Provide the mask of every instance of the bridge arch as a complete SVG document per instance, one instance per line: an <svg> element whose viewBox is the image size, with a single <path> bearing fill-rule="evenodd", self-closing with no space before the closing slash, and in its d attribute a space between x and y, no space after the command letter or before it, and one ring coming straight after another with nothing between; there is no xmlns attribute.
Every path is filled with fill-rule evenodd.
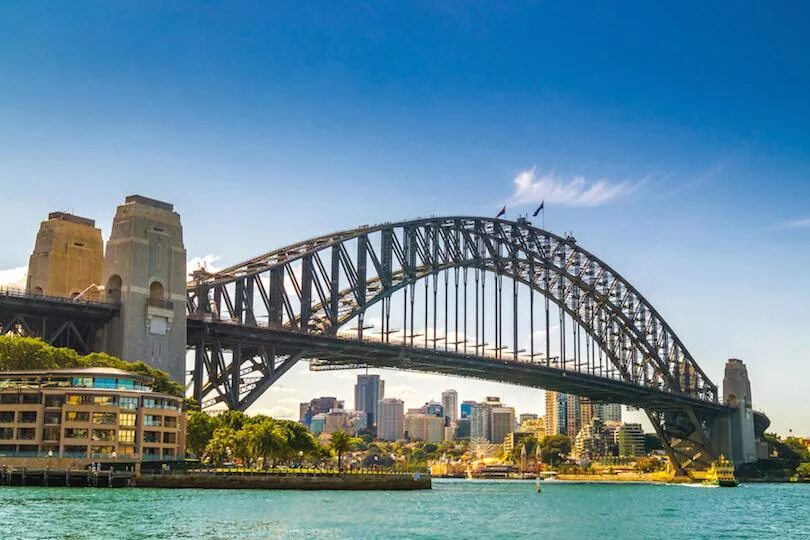
<svg viewBox="0 0 810 540"><path fill-rule="evenodd" d="M560 236L534 227L525 219L514 221L476 217L431 218L361 227L297 243L214 273L198 271L188 286L189 343L195 350L194 395L204 406L219 403L244 410L300 359L308 359L313 370L366 366L421 370L489 379L569 392L596 400L614 400L644 408L662 439L676 469L705 468L715 454L709 440L713 415L726 411L718 401L717 389L658 311L623 276L577 243L573 236ZM455 333L453 347L449 347L448 323L450 293L458 306L459 281L466 296L469 271L481 278L481 336ZM529 319L533 329L535 296L541 299L546 339L546 351L536 352L532 340L527 355L518 338L519 318L524 318L518 289L529 291ZM496 325L494 348L487 342L485 316L505 319L501 294L504 278L514 286L511 351ZM416 284L424 282L423 348L415 345L414 301ZM556 365L548 345L550 304L560 315L560 340ZM365 334L367 316L375 310L381 313L379 339ZM444 289L444 338L437 338L438 290ZM496 289L495 307L486 310L484 288L490 278ZM566 319L574 321L573 356L566 353ZM600 356L598 373L587 355L598 349ZM585 331L586 362L581 361L581 337L578 330ZM429 339L429 305L433 310L433 330ZM604 352L610 369L601 365ZM345 331L350 322L357 321L356 327ZM464 317L470 311L465 298ZM459 308L454 307L457 328Z"/></svg>
<svg viewBox="0 0 810 540"><path fill-rule="evenodd" d="M192 316L211 316L251 326L265 325L297 331L334 335L350 321L359 318L358 339L362 339L364 313L380 302L386 312L391 311L390 298L396 293L444 272L478 270L509 278L546 297L580 326L609 358L624 381L716 402L717 390L664 319L626 279L596 256L580 247L573 237L561 237L534 227L527 220L512 221L484 218L457 217L424 219L350 230L288 246L199 279L189 285L189 311ZM388 337L391 328L383 323L382 333Z"/></svg>

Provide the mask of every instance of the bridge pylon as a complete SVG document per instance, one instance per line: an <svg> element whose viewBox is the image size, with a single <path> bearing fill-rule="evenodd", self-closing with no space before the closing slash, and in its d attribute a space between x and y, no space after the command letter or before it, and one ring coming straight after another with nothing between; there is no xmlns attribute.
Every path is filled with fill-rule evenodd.
<svg viewBox="0 0 810 540"><path fill-rule="evenodd" d="M186 319L185 295L186 271L186 251L184 247L180 217L171 204L136 195L126 197L125 202L117 208L110 237L106 249L103 275L106 299L120 304L120 316L108 324L105 330L105 351L129 361L143 361L152 366L166 371L178 382L185 383Z"/></svg>

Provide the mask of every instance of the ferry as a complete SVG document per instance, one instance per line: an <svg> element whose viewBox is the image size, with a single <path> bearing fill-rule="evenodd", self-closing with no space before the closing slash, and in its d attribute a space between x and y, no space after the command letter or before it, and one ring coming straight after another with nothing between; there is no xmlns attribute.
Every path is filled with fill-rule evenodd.
<svg viewBox="0 0 810 540"><path fill-rule="evenodd" d="M735 478L733 463L721 455L718 460L713 463L707 472L704 484L709 485L713 485L723 487L735 487L739 485L739 481Z"/></svg>

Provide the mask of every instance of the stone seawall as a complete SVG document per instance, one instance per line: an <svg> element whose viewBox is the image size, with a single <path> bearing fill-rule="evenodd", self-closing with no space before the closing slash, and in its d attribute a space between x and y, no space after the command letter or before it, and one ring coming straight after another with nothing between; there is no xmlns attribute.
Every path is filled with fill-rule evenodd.
<svg viewBox="0 0 810 540"><path fill-rule="evenodd" d="M188 488L211 489L282 489L305 490L408 490L431 489L432 485L430 474L413 475L409 474L345 474L323 475L292 474L278 475L254 474L189 474L144 474L136 477L135 487L148 488Z"/></svg>

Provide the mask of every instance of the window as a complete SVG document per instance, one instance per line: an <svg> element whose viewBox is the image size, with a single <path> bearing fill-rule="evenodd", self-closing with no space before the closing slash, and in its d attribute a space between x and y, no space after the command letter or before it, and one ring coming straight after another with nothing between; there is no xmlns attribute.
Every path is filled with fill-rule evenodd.
<svg viewBox="0 0 810 540"><path fill-rule="evenodd" d="M87 439L89 434L88 429L82 428L66 428L65 431L65 438L76 439Z"/></svg>
<svg viewBox="0 0 810 540"><path fill-rule="evenodd" d="M12 428L0 428L0 440L9 440L14 438L14 429Z"/></svg>
<svg viewBox="0 0 810 540"><path fill-rule="evenodd" d="M172 432L165 432L167 433L163 433L163 443L166 444L176 444L177 440L176 438L177 434Z"/></svg>
<svg viewBox="0 0 810 540"><path fill-rule="evenodd" d="M41 394L21 394L21 402L25 404L39 404L42 402L42 398Z"/></svg>
<svg viewBox="0 0 810 540"><path fill-rule="evenodd" d="M83 394L69 394L67 397L67 405L86 405L92 403L92 396Z"/></svg>
<svg viewBox="0 0 810 540"><path fill-rule="evenodd" d="M14 411L0 411L0 423L13 423L15 415Z"/></svg>
<svg viewBox="0 0 810 540"><path fill-rule="evenodd" d="M104 378L96 377L94 381L94 388L112 389L116 389L117 387L116 379L112 378Z"/></svg>
<svg viewBox="0 0 810 540"><path fill-rule="evenodd" d="M118 448L118 455L121 456L135 457L135 447L133 446L123 446Z"/></svg>
<svg viewBox="0 0 810 540"><path fill-rule="evenodd" d="M34 440L36 437L36 428L18 428L17 433L17 439L24 440Z"/></svg>
<svg viewBox="0 0 810 540"><path fill-rule="evenodd" d="M136 424L136 417L135 413L121 413L119 416L119 425L127 427L134 427Z"/></svg>
<svg viewBox="0 0 810 540"><path fill-rule="evenodd" d="M15 393L16 394L0 394L0 404L17 404L19 400L19 396Z"/></svg>
<svg viewBox="0 0 810 540"><path fill-rule="evenodd" d="M65 446L63 456L66 457L82 458L87 457L87 446L77 446L73 445L71 446Z"/></svg>
<svg viewBox="0 0 810 540"><path fill-rule="evenodd" d="M135 442L135 430L126 429L119 430L118 438L119 442L123 443L127 443L134 444Z"/></svg>
<svg viewBox="0 0 810 540"><path fill-rule="evenodd" d="M57 411L50 411L44 413L44 424L49 425L57 425L61 423L61 413Z"/></svg>
<svg viewBox="0 0 810 540"><path fill-rule="evenodd" d="M91 455L95 457L98 456L108 456L115 451L115 446L91 446L90 451Z"/></svg>
<svg viewBox="0 0 810 540"><path fill-rule="evenodd" d="M71 422L89 422L89 412L81 411L68 411L66 414L66 421Z"/></svg>
<svg viewBox="0 0 810 540"><path fill-rule="evenodd" d="M164 417L164 427L169 428L176 428L177 426L177 418L175 417L168 416Z"/></svg>
<svg viewBox="0 0 810 540"><path fill-rule="evenodd" d="M145 456L149 456L151 457L160 455L160 448L155 448L147 447L142 449L142 455Z"/></svg>
<svg viewBox="0 0 810 540"><path fill-rule="evenodd" d="M45 407L62 407L64 403L64 399L63 396L49 395L45 395Z"/></svg>
<svg viewBox="0 0 810 540"><path fill-rule="evenodd" d="M166 459L174 459L175 457L175 449L171 448L167 448L163 449L163 458Z"/></svg>
<svg viewBox="0 0 810 540"><path fill-rule="evenodd" d="M93 398L93 404L99 406L117 406L117 401L116 396L110 395L94 395Z"/></svg>
<svg viewBox="0 0 810 540"><path fill-rule="evenodd" d="M43 440L48 441L58 441L60 438L60 429L57 427L48 427L43 429Z"/></svg>
<svg viewBox="0 0 810 540"><path fill-rule="evenodd" d="M115 430L93 429L91 433L91 441L102 441L107 442L115 440Z"/></svg>
<svg viewBox="0 0 810 540"><path fill-rule="evenodd" d="M117 379L117 388L125 390L135 390L135 382L130 379Z"/></svg>
<svg viewBox="0 0 810 540"><path fill-rule="evenodd" d="M144 439L143 439L145 443L160 443L161 441L160 433L153 431L145 431L144 434Z"/></svg>
<svg viewBox="0 0 810 540"><path fill-rule="evenodd" d="M72 382L72 387L87 388L91 388L93 385L93 377L73 377Z"/></svg>
<svg viewBox="0 0 810 540"><path fill-rule="evenodd" d="M92 423L98 425L110 425L116 423L116 413L93 413L92 418Z"/></svg>
<svg viewBox="0 0 810 540"><path fill-rule="evenodd" d="M132 410L136 410L138 407L138 397L119 397L119 406L124 409Z"/></svg>
<svg viewBox="0 0 810 540"><path fill-rule="evenodd" d="M162 417L154 415L144 415L144 426L157 427L162 427Z"/></svg>
<svg viewBox="0 0 810 540"><path fill-rule="evenodd" d="M18 423L24 423L29 424L37 422L37 411L20 411L18 414Z"/></svg>

